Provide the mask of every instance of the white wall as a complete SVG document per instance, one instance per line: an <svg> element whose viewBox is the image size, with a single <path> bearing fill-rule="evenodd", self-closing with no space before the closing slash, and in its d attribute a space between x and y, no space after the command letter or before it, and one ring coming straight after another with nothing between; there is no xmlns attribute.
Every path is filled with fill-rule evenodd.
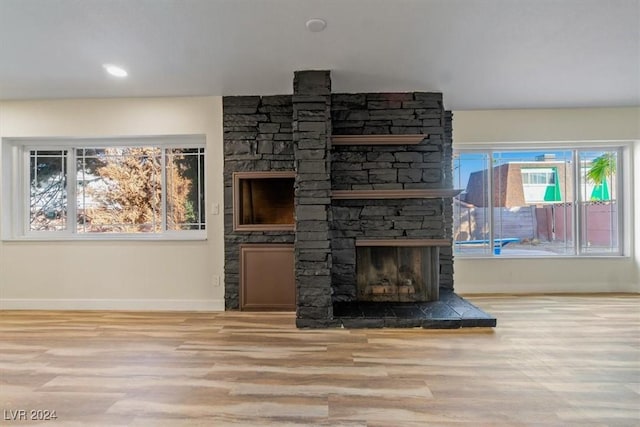
<svg viewBox="0 0 640 427"><path fill-rule="evenodd" d="M220 310L224 309L223 260L223 218L221 207L219 215L208 215L207 241L120 241L0 242L0 308L113 309ZM206 134L207 164L207 190L208 205L223 203L222 107L220 97L192 97L188 98L103 99L35 101L12 101L0 103L0 137L94 137L193 134Z"/></svg>
<svg viewBox="0 0 640 427"><path fill-rule="evenodd" d="M457 292L469 294L474 293L502 292L509 293L548 292L609 292L613 291L640 292L640 209L634 209L634 200L640 200L640 130L640 108L610 108L602 109L516 110L455 111L453 124L454 134L454 146L472 147L477 144L498 143L504 142L511 143L562 141L633 141L633 156L630 163L637 173L628 170L633 180L624 200L631 209L631 217L625 233L631 241L630 256L618 259L596 258L522 259L497 258L483 259L467 259L459 257L455 259L455 288Z"/></svg>

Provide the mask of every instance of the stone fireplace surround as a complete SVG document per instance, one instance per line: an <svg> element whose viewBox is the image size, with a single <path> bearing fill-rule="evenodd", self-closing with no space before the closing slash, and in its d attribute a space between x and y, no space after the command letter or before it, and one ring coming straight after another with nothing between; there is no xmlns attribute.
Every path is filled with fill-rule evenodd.
<svg viewBox="0 0 640 427"><path fill-rule="evenodd" d="M329 71L301 71L294 74L294 95L223 97L225 211L225 299L227 309L237 309L239 305L239 249L241 244L294 243L294 264L297 300L297 327L406 327L411 326L434 327L495 326L495 319L453 293L452 216L452 197L456 194L452 186L452 114L443 108L442 93L403 93L332 94ZM440 299L436 301L398 302L358 302L356 287L356 246L376 241L394 241L394 247L423 241L428 246L437 246ZM295 230L265 230L239 231L234 228L233 193L234 172L295 171Z"/></svg>

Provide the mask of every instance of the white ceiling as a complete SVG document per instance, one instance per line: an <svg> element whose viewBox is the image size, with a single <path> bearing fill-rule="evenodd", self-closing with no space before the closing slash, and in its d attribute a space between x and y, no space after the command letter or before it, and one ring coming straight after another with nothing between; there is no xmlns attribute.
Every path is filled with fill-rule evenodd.
<svg viewBox="0 0 640 427"><path fill-rule="evenodd" d="M443 91L447 108L459 109L626 106L640 105L640 0L138 0L0 0L0 99L149 96L272 94L292 93L293 70L331 69L334 92ZM131 74L125 81L107 76L101 65L105 63L122 64ZM329 23L323 33L311 33L304 28L306 19L323 18Z"/></svg>

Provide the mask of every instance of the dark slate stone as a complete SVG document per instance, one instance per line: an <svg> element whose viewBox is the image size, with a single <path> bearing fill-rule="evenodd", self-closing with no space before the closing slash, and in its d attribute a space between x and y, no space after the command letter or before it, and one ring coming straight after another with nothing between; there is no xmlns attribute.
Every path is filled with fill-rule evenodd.
<svg viewBox="0 0 640 427"><path fill-rule="evenodd" d="M257 152L260 154L273 154L273 141L266 140L264 141L260 141L257 145Z"/></svg>
<svg viewBox="0 0 640 427"><path fill-rule="evenodd" d="M276 123L284 124L288 124L290 125L292 121L292 114L277 114L271 113L270 116L271 122Z"/></svg>
<svg viewBox="0 0 640 427"><path fill-rule="evenodd" d="M255 106L225 106L224 109L224 113L227 114L254 114L258 112L258 108L257 105Z"/></svg>
<svg viewBox="0 0 640 427"><path fill-rule="evenodd" d="M277 133L280 129L280 124L276 123L259 123L258 126L258 131L262 133Z"/></svg>
<svg viewBox="0 0 640 427"><path fill-rule="evenodd" d="M388 126L376 126L366 125L363 129L362 134L367 135L375 135L386 134L390 133L390 130Z"/></svg>
<svg viewBox="0 0 640 427"><path fill-rule="evenodd" d="M365 125L365 121L337 121L332 123L332 128L338 130L348 128L361 128Z"/></svg>
<svg viewBox="0 0 640 427"><path fill-rule="evenodd" d="M310 71L296 71L294 74L294 95L331 95L331 87L330 72L323 70L312 70Z"/></svg>
<svg viewBox="0 0 640 427"><path fill-rule="evenodd" d="M368 174L369 182L374 183L382 183L393 182L397 181L397 177L398 171L393 169L370 169Z"/></svg>
<svg viewBox="0 0 640 427"><path fill-rule="evenodd" d="M297 311L297 318L300 319L326 320L331 318L332 306L316 307L299 305Z"/></svg>
<svg viewBox="0 0 640 427"><path fill-rule="evenodd" d="M307 292L301 290L298 294L298 304L302 306L315 307L325 307L330 306L332 302L330 295L311 295Z"/></svg>
<svg viewBox="0 0 640 427"><path fill-rule="evenodd" d="M251 154L255 154L255 148L256 144L255 141L246 140L242 140L238 141L234 140L232 141L225 141L224 146L224 151L225 155L231 156Z"/></svg>
<svg viewBox="0 0 640 427"><path fill-rule="evenodd" d="M293 139L292 134L290 133L276 133L275 135L274 133L273 139L276 141L292 141Z"/></svg>
<svg viewBox="0 0 640 427"><path fill-rule="evenodd" d="M362 170L363 168L363 164L361 163L342 162L338 162L332 161L331 166L332 171L337 171L358 170Z"/></svg>
<svg viewBox="0 0 640 427"><path fill-rule="evenodd" d="M326 149L326 139L323 140L317 139L302 138L295 141L296 147L300 150L310 150L308 149L315 150Z"/></svg>
<svg viewBox="0 0 640 427"><path fill-rule="evenodd" d="M423 126L423 121L418 119L396 119L392 121L392 125L395 127L418 127Z"/></svg>
<svg viewBox="0 0 640 427"><path fill-rule="evenodd" d="M399 153L395 153L394 157L397 162L422 162L423 160L423 153L417 152L397 152Z"/></svg>
<svg viewBox="0 0 640 427"><path fill-rule="evenodd" d="M411 134L411 135L424 133L426 132L423 132L424 127L414 126L416 127L402 126L391 126L390 129L390 133L393 134L402 135Z"/></svg>
<svg viewBox="0 0 640 427"><path fill-rule="evenodd" d="M225 132L224 137L225 140L255 140L256 136L257 136L257 132L253 131L235 131L233 132Z"/></svg>
<svg viewBox="0 0 640 427"><path fill-rule="evenodd" d="M299 251L297 258L300 262L309 261L313 261L326 262L328 258L329 254L326 252L320 252L308 250L306 251Z"/></svg>
<svg viewBox="0 0 640 427"><path fill-rule="evenodd" d="M316 102L309 102L307 103L294 103L293 114L294 118L297 118L298 114L304 111L306 115L309 112L314 111L318 111L325 112L322 114L326 114L326 103Z"/></svg>
<svg viewBox="0 0 640 427"><path fill-rule="evenodd" d="M290 171L294 169L293 165L293 161L271 161L271 170L288 171ZM264 159L268 156L264 155L263 157Z"/></svg>
<svg viewBox="0 0 640 427"><path fill-rule="evenodd" d="M462 319L424 319L421 323L422 328L429 329L458 329L463 326Z"/></svg>
<svg viewBox="0 0 640 427"><path fill-rule="evenodd" d="M297 241L296 243L296 247L300 249L326 249L330 247L330 242L328 241Z"/></svg>
<svg viewBox="0 0 640 427"><path fill-rule="evenodd" d="M302 94L296 93L292 97L292 101L293 105L297 108L297 111L301 111L305 109L298 106L312 103L315 104L321 104L326 107L328 96L321 94Z"/></svg>
<svg viewBox="0 0 640 427"><path fill-rule="evenodd" d="M351 109L366 108L367 96L366 94L331 94L331 101L332 107L337 108L342 107L346 109Z"/></svg>
<svg viewBox="0 0 640 427"><path fill-rule="evenodd" d="M267 106L290 106L292 103L292 95L271 95L269 96L263 96L261 102L262 100L262 105Z"/></svg>
<svg viewBox="0 0 640 427"><path fill-rule="evenodd" d="M432 183L436 183L441 182L442 178L442 170L438 169L424 169L422 178L423 182Z"/></svg>
<svg viewBox="0 0 640 427"><path fill-rule="evenodd" d="M370 117L373 119L386 119L390 120L397 119L411 119L415 117L413 110L401 109L386 109L382 110L370 110Z"/></svg>
<svg viewBox="0 0 640 427"><path fill-rule="evenodd" d="M327 165L326 161L322 160L308 160L304 161L299 161L297 169L298 173L304 173L323 174L327 172Z"/></svg>
<svg viewBox="0 0 640 427"><path fill-rule="evenodd" d="M296 206L296 219L299 221L305 221L314 220L327 221L327 208L323 205L305 205L303 206Z"/></svg>
<svg viewBox="0 0 640 427"><path fill-rule="evenodd" d="M369 152L367 153L366 154L366 161L373 162L391 162L395 161L395 157L393 153L385 152Z"/></svg>
<svg viewBox="0 0 640 427"><path fill-rule="evenodd" d="M403 183L408 182L414 182L412 183L420 182L422 177L422 171L418 169L398 169L398 181Z"/></svg>
<svg viewBox="0 0 640 427"><path fill-rule="evenodd" d="M442 120L442 113L440 109L436 108L416 108L415 110L416 118L421 119L425 119L432 120L430 119L438 120L438 126L442 125L441 118Z"/></svg>
<svg viewBox="0 0 640 427"><path fill-rule="evenodd" d="M382 101L370 101L367 103L367 107L369 110L390 109L398 109L402 107L402 102L398 100L386 100Z"/></svg>
<svg viewBox="0 0 640 427"><path fill-rule="evenodd" d="M361 217L381 217L393 215L397 214L397 208L394 206L365 206L362 210L360 214Z"/></svg>
<svg viewBox="0 0 640 427"><path fill-rule="evenodd" d="M369 112L365 110L348 110L344 111L338 110L340 111L335 111L332 115L332 121L362 121L370 119Z"/></svg>
<svg viewBox="0 0 640 427"><path fill-rule="evenodd" d="M385 327L418 327L440 329L446 329L466 327L495 327L497 319L455 294L452 290L440 287L440 300L431 302L401 303L397 302L379 303L348 301L334 302L333 308L334 318L342 323L344 327L359 328L364 328L383 323ZM459 314L454 308L459 308L465 306L464 315Z"/></svg>
<svg viewBox="0 0 640 427"><path fill-rule="evenodd" d="M319 122L326 123L327 118L327 114L325 110L319 109L320 110L308 111L304 110L298 111L297 116L298 121L314 122Z"/></svg>
<svg viewBox="0 0 640 427"><path fill-rule="evenodd" d="M303 329L313 329L338 327L342 325L337 321L330 319L306 319L296 318L296 327Z"/></svg>
<svg viewBox="0 0 640 427"><path fill-rule="evenodd" d="M318 132L323 133L327 131L327 126L325 122L317 122L301 121L303 122L298 122L297 129L300 132Z"/></svg>
<svg viewBox="0 0 640 427"><path fill-rule="evenodd" d="M439 119L432 118L430 119L424 119L422 122L422 127L428 127L433 128L442 126L441 125L441 120Z"/></svg>
<svg viewBox="0 0 640 427"><path fill-rule="evenodd" d="M273 144L273 154L280 155L285 155L293 159L293 143L286 141L275 141Z"/></svg>
<svg viewBox="0 0 640 427"><path fill-rule="evenodd" d="M260 102L260 96L224 96L223 99L223 110L228 107L249 106L254 106L257 108Z"/></svg>
<svg viewBox="0 0 640 427"><path fill-rule="evenodd" d="M331 184L329 180L306 181L302 181L298 180L295 185L298 191L317 190L331 190Z"/></svg>
<svg viewBox="0 0 640 427"><path fill-rule="evenodd" d="M223 122L225 126L257 126L259 122L267 122L267 116L263 114L223 114Z"/></svg>
<svg viewBox="0 0 640 427"><path fill-rule="evenodd" d="M388 92L384 93L367 93L366 97L368 101L409 101L414 99L413 93L401 92Z"/></svg>
<svg viewBox="0 0 640 427"><path fill-rule="evenodd" d="M342 171L338 170L333 172L333 180L338 184L360 184L369 183L369 173L366 171Z"/></svg>
<svg viewBox="0 0 640 427"><path fill-rule="evenodd" d="M401 317L394 318L390 317L386 317L384 320L384 328L414 328L421 327L423 321L419 319L407 318L399 318Z"/></svg>
<svg viewBox="0 0 640 427"><path fill-rule="evenodd" d="M393 163L389 162L363 162L365 163L361 163L362 170L363 169L391 169Z"/></svg>
<svg viewBox="0 0 640 427"><path fill-rule="evenodd" d="M296 234L296 239L300 240L309 241L317 241L328 240L328 231L298 231Z"/></svg>

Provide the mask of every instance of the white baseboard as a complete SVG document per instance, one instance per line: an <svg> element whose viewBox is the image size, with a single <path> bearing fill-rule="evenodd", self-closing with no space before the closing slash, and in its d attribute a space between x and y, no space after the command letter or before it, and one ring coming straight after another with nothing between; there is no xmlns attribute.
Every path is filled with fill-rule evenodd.
<svg viewBox="0 0 640 427"><path fill-rule="evenodd" d="M483 284L481 285L455 282L454 289L456 293L465 295L482 294L504 294L508 295L527 294L551 294L574 293L578 294L601 293L640 293L640 287L638 284L628 283L604 284L564 283L563 284L553 283L543 283L520 285L522 284L503 283Z"/></svg>
<svg viewBox="0 0 640 427"><path fill-rule="evenodd" d="M149 299L0 299L0 310L104 310L147 311L196 311L217 312L225 310L225 304L223 299L196 300Z"/></svg>

